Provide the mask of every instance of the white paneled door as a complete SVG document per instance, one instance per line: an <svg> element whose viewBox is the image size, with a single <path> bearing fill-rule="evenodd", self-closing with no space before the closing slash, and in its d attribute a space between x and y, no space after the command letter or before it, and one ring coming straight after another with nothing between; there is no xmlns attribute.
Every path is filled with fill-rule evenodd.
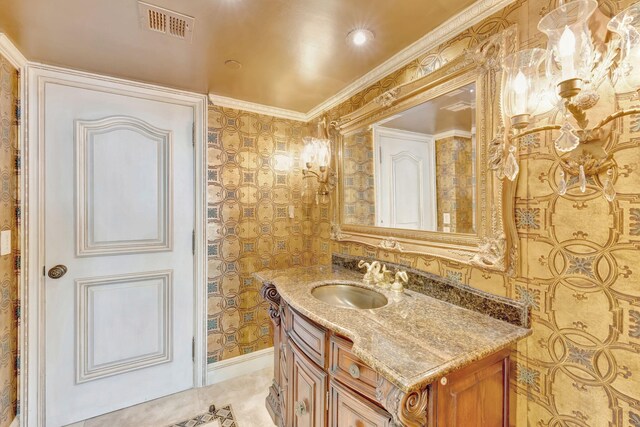
<svg viewBox="0 0 640 427"><path fill-rule="evenodd" d="M194 385L192 342L194 335L194 260L192 249L194 222L194 198L193 107L88 85L71 85L53 80L41 85L39 121L44 217L44 280L45 418L47 427L64 425L190 388Z"/></svg>
<svg viewBox="0 0 640 427"><path fill-rule="evenodd" d="M437 200L435 186L435 148L433 136L429 135L379 127L374 127L375 152L377 157L376 174L376 217L377 225L384 227L435 231L437 226Z"/></svg>

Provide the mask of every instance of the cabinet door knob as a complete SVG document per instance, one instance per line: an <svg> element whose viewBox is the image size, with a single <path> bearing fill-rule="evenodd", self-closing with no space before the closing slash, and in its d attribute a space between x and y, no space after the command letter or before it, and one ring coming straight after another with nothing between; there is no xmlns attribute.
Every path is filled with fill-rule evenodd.
<svg viewBox="0 0 640 427"><path fill-rule="evenodd" d="M446 377L442 377L440 381L441 385L445 386L448 382L448 381Z"/></svg>
<svg viewBox="0 0 640 427"><path fill-rule="evenodd" d="M303 416L307 414L307 410L306 403L303 401L296 401L294 405L295 416L299 417Z"/></svg>
<svg viewBox="0 0 640 427"><path fill-rule="evenodd" d="M67 271L67 267L64 265L57 265L53 267L48 271L48 276L52 279L58 279L65 275Z"/></svg>
<svg viewBox="0 0 640 427"><path fill-rule="evenodd" d="M355 379L358 379L360 376L360 371L358 366L354 363L352 363L349 367L349 372L351 376Z"/></svg>

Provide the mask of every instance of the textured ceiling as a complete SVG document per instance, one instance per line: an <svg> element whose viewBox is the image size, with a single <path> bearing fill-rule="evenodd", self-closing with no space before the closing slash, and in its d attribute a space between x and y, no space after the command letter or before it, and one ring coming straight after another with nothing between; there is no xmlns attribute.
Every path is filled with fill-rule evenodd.
<svg viewBox="0 0 640 427"><path fill-rule="evenodd" d="M204 93L210 93L301 112L306 112L474 2L470 0L235 0L153 0L149 2L196 18L192 44L140 29L136 0L0 0L0 31L6 33L29 60L169 86ZM369 28L376 36L374 42L362 48L348 46L344 38L351 29L362 26ZM223 64L228 59L236 59L244 65L240 70L231 70Z"/></svg>

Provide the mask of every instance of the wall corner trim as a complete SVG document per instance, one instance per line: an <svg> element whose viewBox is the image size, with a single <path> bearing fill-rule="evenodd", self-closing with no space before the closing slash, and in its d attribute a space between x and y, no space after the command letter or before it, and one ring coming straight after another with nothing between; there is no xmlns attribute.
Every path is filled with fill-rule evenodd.
<svg viewBox="0 0 640 427"><path fill-rule="evenodd" d="M230 359L208 364L207 369L207 385L210 385L251 373L273 366L274 360L274 348L270 347L265 349L257 351Z"/></svg>
<svg viewBox="0 0 640 427"><path fill-rule="evenodd" d="M28 62L26 58L17 48L9 38L4 33L0 33L0 54L6 58L15 68L20 70L26 66Z"/></svg>

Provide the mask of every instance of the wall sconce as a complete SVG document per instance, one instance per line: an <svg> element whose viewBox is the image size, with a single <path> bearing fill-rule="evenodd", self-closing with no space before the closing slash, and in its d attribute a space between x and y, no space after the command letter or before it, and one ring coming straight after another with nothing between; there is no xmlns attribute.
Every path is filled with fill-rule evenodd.
<svg viewBox="0 0 640 427"><path fill-rule="evenodd" d="M568 153L580 147L573 155L562 157L558 194L566 194L567 186L566 175L577 177L581 192L586 192L587 177L607 171L602 187L603 196L609 201L613 201L616 194L613 185L613 163L611 155L601 145L609 136L605 128L611 121L627 115L640 114L640 108L615 111L592 126L587 118L587 111L595 106L599 100L598 88L607 79L616 90L622 86L623 92L640 91L640 3L634 4L610 20L607 29L615 35L604 46L595 46L587 23L599 4L594 0L574 0L558 7L539 20L538 29L548 37L547 49L530 49L521 51L505 57L503 61L503 86L502 99L503 113L509 118L510 130L500 134L494 142L491 167L498 170L500 178L505 177L513 181L518 176L519 168L515 155L517 140L533 133L554 130L560 131L560 135L554 140L554 146L559 153ZM547 101L548 107L558 106L563 114L562 122L529 128L530 120L543 100Z"/></svg>
<svg viewBox="0 0 640 427"><path fill-rule="evenodd" d="M318 137L303 137L304 147L301 155L303 179L315 177L318 183L316 195L316 203L327 203L329 200L329 194L335 187L335 174L330 167L331 159L331 144L326 127L326 117L323 117L318 123ZM317 165L317 171L312 170Z"/></svg>

